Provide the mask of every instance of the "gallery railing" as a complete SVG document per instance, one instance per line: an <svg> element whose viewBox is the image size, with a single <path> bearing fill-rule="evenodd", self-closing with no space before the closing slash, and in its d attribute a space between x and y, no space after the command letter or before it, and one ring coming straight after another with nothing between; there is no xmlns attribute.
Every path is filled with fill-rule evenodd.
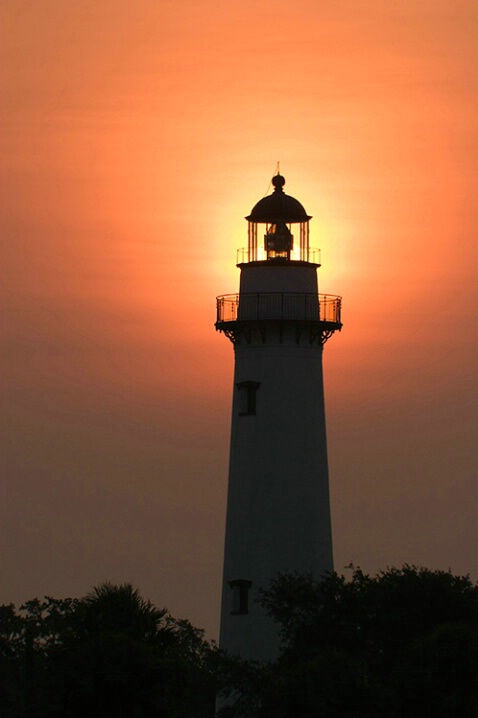
<svg viewBox="0 0 478 718"><path fill-rule="evenodd" d="M217 324L239 321L282 321L286 320L324 322L341 326L341 297L333 295L301 293L252 293L242 294L224 295L217 297Z"/></svg>

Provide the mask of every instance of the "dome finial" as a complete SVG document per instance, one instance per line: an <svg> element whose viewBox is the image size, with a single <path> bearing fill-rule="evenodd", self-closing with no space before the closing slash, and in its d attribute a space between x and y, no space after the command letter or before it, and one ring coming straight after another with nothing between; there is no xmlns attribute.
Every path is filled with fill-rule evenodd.
<svg viewBox="0 0 478 718"><path fill-rule="evenodd" d="M283 187L285 184L285 179L277 170L277 174L272 178L272 184L274 187L274 191L283 191ZM278 166L279 168L279 164L278 162Z"/></svg>

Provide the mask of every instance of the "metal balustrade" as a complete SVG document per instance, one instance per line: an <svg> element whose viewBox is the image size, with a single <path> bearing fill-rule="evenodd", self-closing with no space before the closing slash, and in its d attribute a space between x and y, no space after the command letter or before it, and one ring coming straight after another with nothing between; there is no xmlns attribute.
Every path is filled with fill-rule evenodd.
<svg viewBox="0 0 478 718"><path fill-rule="evenodd" d="M341 327L341 297L333 295L301 293L251 293L242 295L236 294L217 296L217 324L239 321L304 321L321 322L337 325L337 329Z"/></svg>
<svg viewBox="0 0 478 718"><path fill-rule="evenodd" d="M248 247L244 247L237 250L236 264L238 265L255 261L267 261L267 256L264 248L256 248L251 251ZM291 251L290 260L301 261L305 261L320 266L321 262L320 249L315 247L307 247L305 250L305 256L302 260L301 257L300 249L296 248Z"/></svg>

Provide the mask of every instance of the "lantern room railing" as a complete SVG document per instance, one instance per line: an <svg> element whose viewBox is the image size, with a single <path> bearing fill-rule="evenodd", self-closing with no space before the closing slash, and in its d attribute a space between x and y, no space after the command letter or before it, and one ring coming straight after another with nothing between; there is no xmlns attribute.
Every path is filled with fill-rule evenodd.
<svg viewBox="0 0 478 718"><path fill-rule="evenodd" d="M252 251L248 247L244 247L237 250L237 255L236 264L239 265L255 261L264 261L268 260L266 250L263 248L256 248ZM320 266L321 262L320 249L315 247L307 247L305 251L305 255L302 260L298 249L291 250L290 259L298 261L305 261ZM270 258L269 261L273 261Z"/></svg>
<svg viewBox="0 0 478 718"><path fill-rule="evenodd" d="M217 297L217 326L226 323L240 321L305 321L322 322L333 325L339 330L341 326L341 297L333 295L302 293L250 293L240 294L224 295Z"/></svg>

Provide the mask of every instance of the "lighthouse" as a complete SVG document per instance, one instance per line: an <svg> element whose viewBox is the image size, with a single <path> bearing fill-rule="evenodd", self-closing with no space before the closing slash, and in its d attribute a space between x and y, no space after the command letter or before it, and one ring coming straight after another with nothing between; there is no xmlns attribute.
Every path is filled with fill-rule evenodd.
<svg viewBox="0 0 478 718"><path fill-rule="evenodd" d="M272 180L273 192L259 201L248 216L248 247L237 251L240 276L239 294L218 296L216 328L232 342L235 358L228 493L221 612L220 648L245 659L266 660L276 657L279 645L278 629L259 603L259 589L267 587L278 574L287 572L310 573L317 579L333 569L322 357L324 344L335 331L341 329L341 297L319 294L317 272L320 265L319 251L309 246L309 216L300 202L284 192L285 179L277 173Z"/></svg>

